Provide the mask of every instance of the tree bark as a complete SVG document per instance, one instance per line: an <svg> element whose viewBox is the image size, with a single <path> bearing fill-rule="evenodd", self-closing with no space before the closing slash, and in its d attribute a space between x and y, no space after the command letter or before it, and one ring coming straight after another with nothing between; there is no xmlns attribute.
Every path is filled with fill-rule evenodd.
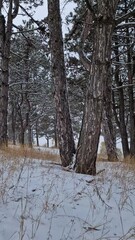
<svg viewBox="0 0 135 240"><path fill-rule="evenodd" d="M0 63L1 72L0 83L0 145L7 145L8 140L7 133L7 117L8 99L8 74L9 56L9 44L5 30L5 19L3 15L0 15L0 46L1 50ZM5 49L5 45L7 45L6 47Z"/></svg>
<svg viewBox="0 0 135 240"><path fill-rule="evenodd" d="M19 143L23 146L24 146L25 140L24 139L25 131L22 125L21 127L19 137Z"/></svg>
<svg viewBox="0 0 135 240"><path fill-rule="evenodd" d="M110 82L109 80L108 85L106 88L106 97L104 99L104 103L103 118L103 122L102 120L103 126L103 131L105 144L107 152L108 160L109 161L113 162L114 161L118 161L117 151L116 146L116 140L114 134L113 117L113 113L112 98L111 81Z"/></svg>
<svg viewBox="0 0 135 240"><path fill-rule="evenodd" d="M32 129L29 123L28 130L28 145L31 149L32 147L33 140L32 135Z"/></svg>
<svg viewBox="0 0 135 240"><path fill-rule="evenodd" d="M12 133L12 137L13 145L17 144L16 143L16 112L14 106L12 106L11 119L12 123L11 121Z"/></svg>
<svg viewBox="0 0 135 240"><path fill-rule="evenodd" d="M133 86L131 86L128 88L129 100L129 128L130 144L130 155L131 157L135 156L135 113L134 102L135 104L134 97L134 93ZM128 65L128 82L129 84L133 84L133 73L132 66L129 64ZM128 48L127 52L127 55L128 63L130 63L132 62L131 52L131 48L130 50L129 47L126 48ZM129 29L126 29L127 42L127 46L129 46L131 45L129 35Z"/></svg>
<svg viewBox="0 0 135 240"><path fill-rule="evenodd" d="M3 15L1 14L2 6L2 0L0 3L0 40L1 54L0 59L1 63L0 69L1 67L1 76L0 81L1 85L0 90L0 145L7 145L8 143L7 126L8 106L8 92L9 88L8 84L9 78L9 67L10 47L10 43L12 31L12 27L13 17L14 19L17 15L19 6L19 0L14 1L14 11L12 13L13 7L13 1L11 0L10 0L8 13L7 20L7 27L5 24L5 19Z"/></svg>
<svg viewBox="0 0 135 240"><path fill-rule="evenodd" d="M111 109L107 109L110 111L108 113L105 109L103 112L103 131L105 144L107 153L108 161L115 162L113 161L118 161L117 151L116 146L116 142L115 140L112 119L112 113Z"/></svg>
<svg viewBox="0 0 135 240"><path fill-rule="evenodd" d="M103 1L100 1L98 8L98 11L100 16L99 18L95 16L94 29L93 51L93 55L91 64L90 69L90 76L87 88L86 101L85 106L85 110L83 122L80 139L77 152L76 161L76 172L81 173L93 175L97 174L96 173L96 163L100 132L101 126L103 107L104 100L107 96L107 92L106 90L108 86L110 80L111 74L110 70L111 60L110 62L111 54L111 45L112 35L114 27L113 17L115 13L112 2L103 4ZM109 7L107 6L109 3Z"/></svg>
<svg viewBox="0 0 135 240"><path fill-rule="evenodd" d="M73 155L75 152L75 146L73 136L73 132L72 130L70 114L68 100L67 86L65 68L64 56L63 47L62 31L61 26L61 22L60 11L59 0L48 0L48 19L50 35L51 58L52 66L52 74L54 82L55 92L54 96L55 98L56 109L57 115L57 131L59 147L61 160L63 166L68 166L72 161Z"/></svg>
<svg viewBox="0 0 135 240"><path fill-rule="evenodd" d="M39 146L39 140L38 127L38 119L36 122L35 129L36 134L35 132L36 136L36 145Z"/></svg>
<svg viewBox="0 0 135 240"><path fill-rule="evenodd" d="M129 150L128 137L126 126L125 119L125 102L124 97L123 88L119 88L118 90L119 102L119 117L118 119L117 113L115 107L116 104L115 103L114 92L113 94L114 112L117 125L119 127L120 131L121 138L122 142L122 148L124 157L125 157L129 156L130 152ZM118 87L122 86L122 82L120 76L120 72L118 64L115 69L115 81ZM118 42L116 38L115 42L115 46L114 50L116 58L116 60L119 64L119 55Z"/></svg>

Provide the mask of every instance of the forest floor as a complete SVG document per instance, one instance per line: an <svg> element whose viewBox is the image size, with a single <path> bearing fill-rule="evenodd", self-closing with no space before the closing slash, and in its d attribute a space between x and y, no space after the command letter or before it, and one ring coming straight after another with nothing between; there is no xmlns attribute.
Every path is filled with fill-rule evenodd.
<svg viewBox="0 0 135 240"><path fill-rule="evenodd" d="M98 174L94 177L67 171L60 166L58 162L39 159L34 159L27 157L20 157L6 156L1 151L0 156L0 240L126 240L128 239L135 240L135 166L130 164L120 163L97 162L97 170Z"/></svg>

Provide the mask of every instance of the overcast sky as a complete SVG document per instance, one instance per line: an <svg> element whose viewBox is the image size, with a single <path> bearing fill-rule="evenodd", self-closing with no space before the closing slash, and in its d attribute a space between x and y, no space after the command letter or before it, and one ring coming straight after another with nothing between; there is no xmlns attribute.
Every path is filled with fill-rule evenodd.
<svg viewBox="0 0 135 240"><path fill-rule="evenodd" d="M65 17L71 12L72 12L75 6L75 4L70 2L71 3L67 3L67 0L60 0L61 8L62 19L63 25L63 31L65 32L67 31L67 27L65 21ZM35 20L39 20L39 21L43 19L47 16L48 13L47 8L47 0L44 0L44 5L35 9L35 14L33 16ZM19 16L15 19L14 23L18 25L22 23L22 19L24 20L27 18L25 17Z"/></svg>

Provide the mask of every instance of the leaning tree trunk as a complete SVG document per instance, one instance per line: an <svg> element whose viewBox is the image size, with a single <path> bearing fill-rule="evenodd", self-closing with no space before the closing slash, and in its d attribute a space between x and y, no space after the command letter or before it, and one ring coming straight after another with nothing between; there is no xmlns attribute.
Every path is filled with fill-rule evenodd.
<svg viewBox="0 0 135 240"><path fill-rule="evenodd" d="M93 51L93 55L91 64L90 69L90 76L87 88L86 101L85 106L85 110L82 129L76 157L76 172L81 173L93 175L97 174L96 173L96 163L100 132L101 126L103 107L103 103L107 93L106 89L110 80L111 75L110 70L111 60L110 62L111 54L111 44L112 36L114 25L113 21L114 13L113 3L111 2L109 3L107 2L103 4L104 1L99 1L98 8L99 15L99 19L95 13L94 18L94 28Z"/></svg>
<svg viewBox="0 0 135 240"><path fill-rule="evenodd" d="M62 32L61 27L61 22L60 11L59 0L48 0L48 19L50 34L51 59L52 63L52 74L54 82L55 92L55 100L57 116L57 130L59 147L60 151L60 155L63 167L64 166L68 166L72 161L73 155L75 152L75 148L72 129L69 108L67 90L66 76L65 69L64 55L63 48Z"/></svg>

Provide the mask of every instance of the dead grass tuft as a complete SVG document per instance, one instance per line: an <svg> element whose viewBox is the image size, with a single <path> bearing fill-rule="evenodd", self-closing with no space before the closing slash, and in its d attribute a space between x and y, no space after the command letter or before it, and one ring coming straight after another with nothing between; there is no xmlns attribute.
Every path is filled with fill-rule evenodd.
<svg viewBox="0 0 135 240"><path fill-rule="evenodd" d="M48 150L43 151L39 149L30 148L26 146L11 146L13 145L6 147L2 147L1 151L0 151L2 155L8 158L25 158L34 159L49 160L53 161L60 162L60 158L59 155Z"/></svg>
<svg viewBox="0 0 135 240"><path fill-rule="evenodd" d="M108 157L105 155L104 157L102 154L98 154L97 159L97 161L102 162L108 162Z"/></svg>
<svg viewBox="0 0 135 240"><path fill-rule="evenodd" d="M122 160L124 161L122 162L126 163L131 164L135 167L135 157L128 156Z"/></svg>

